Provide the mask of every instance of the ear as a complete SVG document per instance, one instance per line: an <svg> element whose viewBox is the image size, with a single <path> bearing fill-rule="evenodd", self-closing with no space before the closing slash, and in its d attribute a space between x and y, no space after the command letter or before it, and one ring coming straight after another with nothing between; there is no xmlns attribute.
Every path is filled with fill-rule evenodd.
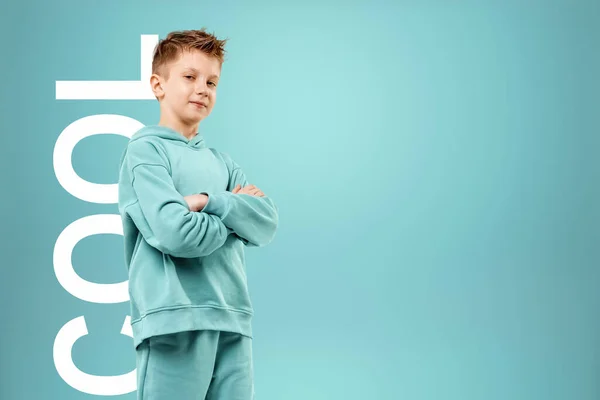
<svg viewBox="0 0 600 400"><path fill-rule="evenodd" d="M162 79L159 75L155 74L153 74L150 78L150 82L151 88L156 98L160 100L164 95L164 91L162 87Z"/></svg>

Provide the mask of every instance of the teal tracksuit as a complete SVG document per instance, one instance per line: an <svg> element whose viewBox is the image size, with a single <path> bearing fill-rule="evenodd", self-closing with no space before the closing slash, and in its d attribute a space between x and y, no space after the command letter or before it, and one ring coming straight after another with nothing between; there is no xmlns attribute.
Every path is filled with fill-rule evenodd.
<svg viewBox="0 0 600 400"><path fill-rule="evenodd" d="M141 128L130 140L121 161L119 183L119 209L123 224L125 259L129 274L129 288L134 345L137 352L138 394L140 399L204 399L204 395L212 399L250 399L252 383L251 322L253 311L246 280L244 247L263 247L273 240L278 224L278 209L271 198L230 193L237 184L244 186L249 184L240 167L226 154L207 147L200 133L190 140L163 125ZM191 212L183 196L204 193L208 195L208 203L201 212ZM228 378L228 370L235 378Z"/></svg>

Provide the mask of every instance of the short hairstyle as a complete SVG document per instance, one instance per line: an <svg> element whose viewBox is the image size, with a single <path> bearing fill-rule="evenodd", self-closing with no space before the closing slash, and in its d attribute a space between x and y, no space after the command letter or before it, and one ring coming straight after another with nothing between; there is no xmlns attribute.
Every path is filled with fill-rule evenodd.
<svg viewBox="0 0 600 400"><path fill-rule="evenodd" d="M209 56L217 58L221 65L224 61L226 51L224 47L228 39L220 40L213 34L207 32L205 28L198 30L191 30L175 31L168 34L164 39L160 40L154 51L152 66L152 74L162 74L168 77L169 71L163 69L167 64L177 59L185 51L197 50L201 51Z"/></svg>

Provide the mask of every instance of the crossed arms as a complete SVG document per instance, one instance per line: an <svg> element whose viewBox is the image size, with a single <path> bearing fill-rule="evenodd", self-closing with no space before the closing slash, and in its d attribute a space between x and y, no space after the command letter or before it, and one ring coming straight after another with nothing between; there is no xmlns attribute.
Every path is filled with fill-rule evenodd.
<svg viewBox="0 0 600 400"><path fill-rule="evenodd" d="M229 183L226 191L209 193L205 192L185 197L177 191L163 159L150 142L133 142L128 150L127 161L134 167L131 169L133 189L137 198L137 212L130 214L136 225L146 227L140 230L148 243L162 252L178 257L201 257L212 253L224 244L229 234L235 234L247 247L263 247L273 240L278 224L278 209L273 200L253 185L249 185L245 175L239 166L228 156L223 154L229 173Z"/></svg>

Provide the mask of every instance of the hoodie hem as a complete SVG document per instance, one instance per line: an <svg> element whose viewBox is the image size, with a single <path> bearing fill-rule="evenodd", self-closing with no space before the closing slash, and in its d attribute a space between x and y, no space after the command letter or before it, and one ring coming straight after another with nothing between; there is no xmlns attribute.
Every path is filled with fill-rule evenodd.
<svg viewBox="0 0 600 400"><path fill-rule="evenodd" d="M134 342L134 348L136 348L146 339L153 336L176 333L185 331L206 330L213 330L237 333L252 338L252 329L251 325L252 313L247 311L229 308L218 308L211 306L191 306L193 305L174 308L162 308L146 314L131 323Z"/></svg>

